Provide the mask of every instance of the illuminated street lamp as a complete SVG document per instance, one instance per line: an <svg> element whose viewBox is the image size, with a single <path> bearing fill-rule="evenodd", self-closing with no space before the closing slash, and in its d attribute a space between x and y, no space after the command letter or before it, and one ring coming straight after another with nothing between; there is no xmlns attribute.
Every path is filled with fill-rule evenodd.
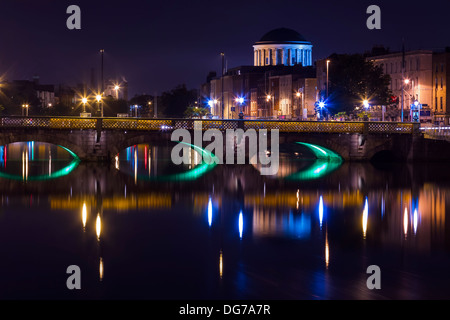
<svg viewBox="0 0 450 320"><path fill-rule="evenodd" d="M272 106L271 113L273 116L274 108L274 96L269 94L266 96L266 100L268 103L271 99L272 101Z"/></svg>
<svg viewBox="0 0 450 320"><path fill-rule="evenodd" d="M23 104L22 107L22 117L24 114L24 108L25 110L27 118L28 116L28 111L29 105L27 104Z"/></svg>
<svg viewBox="0 0 450 320"><path fill-rule="evenodd" d="M363 102L364 108L368 109L369 107L369 101L368 100L364 100Z"/></svg>
<svg viewBox="0 0 450 320"><path fill-rule="evenodd" d="M116 93L116 98L118 101L119 97L119 91L120 87L117 85L115 85L114 89Z"/></svg>
<svg viewBox="0 0 450 320"><path fill-rule="evenodd" d="M325 107L325 103L324 101L320 101L316 103L316 104L318 108L318 119L321 120L323 119L323 112Z"/></svg>
<svg viewBox="0 0 450 320"><path fill-rule="evenodd" d="M83 113L87 112L86 111L86 104L88 100L86 97L83 97L81 100L83 104Z"/></svg>
<svg viewBox="0 0 450 320"><path fill-rule="evenodd" d="M101 112L101 117L105 116L104 115L103 111L102 96L99 94L97 94L96 97L97 102L99 106L99 108Z"/></svg>

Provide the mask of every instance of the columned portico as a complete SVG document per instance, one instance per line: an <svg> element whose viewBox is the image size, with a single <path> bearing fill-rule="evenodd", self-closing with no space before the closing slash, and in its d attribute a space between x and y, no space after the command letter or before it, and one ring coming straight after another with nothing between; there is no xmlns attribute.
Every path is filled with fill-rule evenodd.
<svg viewBox="0 0 450 320"><path fill-rule="evenodd" d="M254 66L279 65L291 66L299 64L306 66L312 66L312 44L294 30L284 28L280 28L271 31L262 37L260 41L257 42L253 45L255 58L254 61Z"/></svg>

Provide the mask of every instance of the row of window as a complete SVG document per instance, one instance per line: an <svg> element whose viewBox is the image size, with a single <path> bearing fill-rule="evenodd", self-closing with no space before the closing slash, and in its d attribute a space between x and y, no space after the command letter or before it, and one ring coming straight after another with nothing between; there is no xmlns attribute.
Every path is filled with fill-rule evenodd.
<svg viewBox="0 0 450 320"><path fill-rule="evenodd" d="M399 73L402 72L402 61L397 61L394 63L395 62L383 64L380 65L383 70L384 73L387 74ZM412 59L405 61L405 71L416 71L420 70L420 59L416 57L415 61Z"/></svg>

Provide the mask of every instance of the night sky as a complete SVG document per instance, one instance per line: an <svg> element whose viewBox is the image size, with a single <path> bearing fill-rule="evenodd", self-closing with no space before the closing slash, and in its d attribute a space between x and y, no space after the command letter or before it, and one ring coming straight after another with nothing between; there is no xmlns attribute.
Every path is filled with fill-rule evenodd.
<svg viewBox="0 0 450 320"><path fill-rule="evenodd" d="M323 58L334 52L341 53L361 53L371 49L374 44L382 44L393 50L400 50L403 37L407 49L440 49L450 45L450 0L408 1L368 1L364 0L340 1L233 0L229 1L152 1L134 0L120 1L11 0L0 3L0 72L6 80L30 79L35 75L39 75L42 84L64 83L70 85L84 81L88 82L91 68L95 68L100 75L100 49L104 49L105 78L125 78L129 85L129 98L138 93L153 93L168 90L183 82L190 88L197 88L205 81L207 73L212 70L219 73L221 64L220 52L225 52L228 68L253 64L253 43L259 40L266 32L279 27L293 28L313 43L313 60ZM366 26L366 9L371 3L381 7L381 30L369 30ZM74 3L81 8L81 30L68 30L66 26L66 8Z"/></svg>

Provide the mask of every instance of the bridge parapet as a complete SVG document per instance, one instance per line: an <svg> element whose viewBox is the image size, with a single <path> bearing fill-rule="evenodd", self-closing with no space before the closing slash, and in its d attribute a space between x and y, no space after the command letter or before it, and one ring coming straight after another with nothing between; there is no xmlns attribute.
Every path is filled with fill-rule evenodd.
<svg viewBox="0 0 450 320"><path fill-rule="evenodd" d="M221 130L242 128L243 130L253 129L257 130L262 129L272 130L277 129L281 132L344 133L374 134L378 133L397 134L412 134L415 130L414 123L382 122L355 122L333 121L294 121L262 120L226 120L204 119L158 119L136 118L91 118L69 117L38 117L0 117L0 127L5 128L38 128L61 129L80 129L109 130L146 130L151 131L183 129L193 130L201 126L202 130L215 129Z"/></svg>

